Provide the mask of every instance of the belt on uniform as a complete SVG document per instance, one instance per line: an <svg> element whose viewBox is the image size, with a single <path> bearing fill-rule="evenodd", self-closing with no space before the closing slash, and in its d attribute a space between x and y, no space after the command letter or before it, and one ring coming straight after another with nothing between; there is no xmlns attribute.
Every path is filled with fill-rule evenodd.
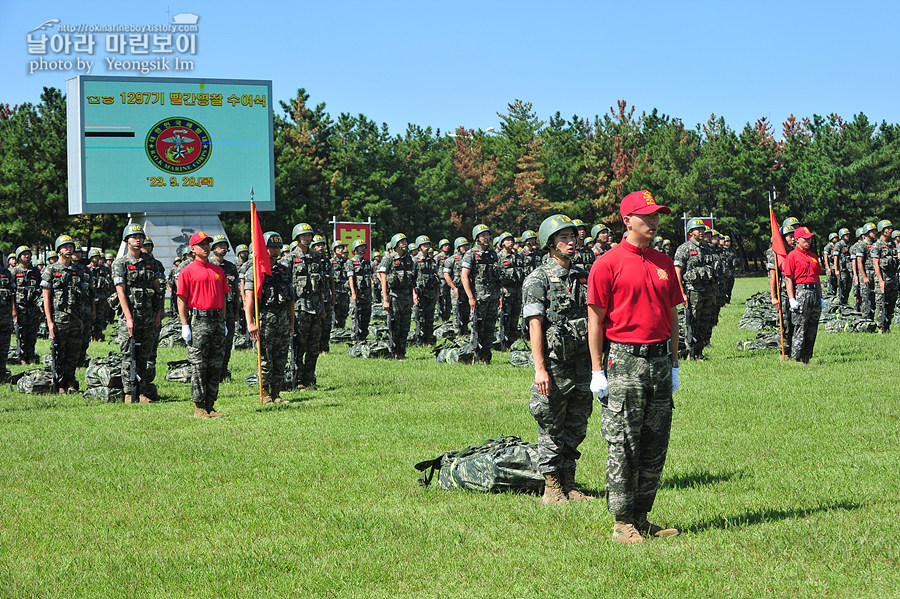
<svg viewBox="0 0 900 599"><path fill-rule="evenodd" d="M669 355L669 340L650 343L623 343L610 341L610 349L625 352L636 356L649 358L666 356Z"/></svg>
<svg viewBox="0 0 900 599"><path fill-rule="evenodd" d="M797 288L804 289L818 290L818 283L799 283L795 285Z"/></svg>
<svg viewBox="0 0 900 599"><path fill-rule="evenodd" d="M192 309L192 317L209 318L223 318L223 311L220 309L212 309L208 310Z"/></svg>

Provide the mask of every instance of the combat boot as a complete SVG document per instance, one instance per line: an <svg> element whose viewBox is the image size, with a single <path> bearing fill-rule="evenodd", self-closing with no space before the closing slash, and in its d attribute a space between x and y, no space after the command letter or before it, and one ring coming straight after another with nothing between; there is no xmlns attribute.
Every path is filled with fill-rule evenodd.
<svg viewBox="0 0 900 599"><path fill-rule="evenodd" d="M124 396L124 403L127 404L132 404L132 396L130 393L126 393Z"/></svg>
<svg viewBox="0 0 900 599"><path fill-rule="evenodd" d="M631 517L617 516L614 525L612 538L617 542L628 545L643 543L644 539L636 528Z"/></svg>
<svg viewBox="0 0 900 599"><path fill-rule="evenodd" d="M667 528L665 529L648 521L646 512L640 513L635 513L634 522L635 527L641 534L658 538L673 537L679 535L679 531L674 528Z"/></svg>
<svg viewBox="0 0 900 599"><path fill-rule="evenodd" d="M268 405L274 402L272 395L270 393L268 388L263 388L261 392L262 405Z"/></svg>
<svg viewBox="0 0 900 599"><path fill-rule="evenodd" d="M562 488L563 493L565 494L568 500L581 502L588 501L592 501L596 498L585 494L576 488L575 479L575 470L572 469L560 471Z"/></svg>
<svg viewBox="0 0 900 599"><path fill-rule="evenodd" d="M210 418L220 418L224 416L222 413L215 411L212 404L211 403L208 407L207 411L209 419Z"/></svg>
<svg viewBox="0 0 900 599"><path fill-rule="evenodd" d="M542 498L542 503L546 505L557 504L568 500L562 489L562 484L560 479L559 472L544 473L545 482L545 486Z"/></svg>
<svg viewBox="0 0 900 599"><path fill-rule="evenodd" d="M194 416L194 418L209 418L210 416L208 411L204 408L202 408L198 406L199 407L195 407Z"/></svg>
<svg viewBox="0 0 900 599"><path fill-rule="evenodd" d="M281 404L287 404L291 401L283 399L280 395L280 385L271 385L271 395L273 398L274 403Z"/></svg>

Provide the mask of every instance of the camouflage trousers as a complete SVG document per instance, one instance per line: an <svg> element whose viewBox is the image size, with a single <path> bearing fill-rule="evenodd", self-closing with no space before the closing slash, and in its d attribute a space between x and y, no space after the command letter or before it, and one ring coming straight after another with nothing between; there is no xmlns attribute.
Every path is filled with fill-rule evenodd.
<svg viewBox="0 0 900 599"><path fill-rule="evenodd" d="M782 288L780 291L781 305L781 321L783 336L786 346L786 353L789 354L793 335L794 325L792 320L789 300L787 294L786 288Z"/></svg>
<svg viewBox="0 0 900 599"><path fill-rule="evenodd" d="M419 304L412 309L417 310L417 325L416 338L418 343L425 344L431 344L435 343L434 328L435 311L437 300L437 295L429 297L424 294L418 294Z"/></svg>
<svg viewBox="0 0 900 599"><path fill-rule="evenodd" d="M226 318L225 322L227 329L223 344L223 353L222 366L220 374L220 381L225 380L230 359L233 347L234 339L236 332L237 324L233 316Z"/></svg>
<svg viewBox="0 0 900 599"><path fill-rule="evenodd" d="M273 311L263 310L259 312L259 323L261 363L261 382L263 389L274 390L276 394L282 387L290 342L290 314L287 306Z"/></svg>
<svg viewBox="0 0 900 599"><path fill-rule="evenodd" d="M460 284L458 290L460 297L457 297L455 293L451 290L451 299L454 323L454 327L457 335L463 335L467 333L470 320L470 307L464 290Z"/></svg>
<svg viewBox="0 0 900 599"><path fill-rule="evenodd" d="M734 285L735 281L735 277L731 275L726 278L723 287L723 293L724 295L723 304L730 304Z"/></svg>
<svg viewBox="0 0 900 599"><path fill-rule="evenodd" d="M159 346L159 340L161 332L162 324L161 322L159 326L153 328L152 334L149 346L150 348L148 356L147 383L155 381L156 371L155 365L156 364Z"/></svg>
<svg viewBox="0 0 900 599"><path fill-rule="evenodd" d="M154 329L155 316L133 312L134 322L133 331L136 344L135 350L136 362L136 372L140 378L139 389L141 393L147 393L150 384L155 376L155 372L151 375L148 369L149 356L155 351L153 347L154 339L158 339L158 334ZM123 356L121 374L126 394L130 394L130 372L131 368L130 345L130 338L124 317L120 317L118 323L117 343Z"/></svg>
<svg viewBox="0 0 900 599"><path fill-rule="evenodd" d="M334 320L335 307L326 297L325 308L326 316L321 322L319 342L319 352L328 352L330 349L330 336Z"/></svg>
<svg viewBox="0 0 900 599"><path fill-rule="evenodd" d="M406 357L407 340L411 325L413 303L411 290L407 293L399 294L392 290L389 295L391 322L391 334L395 347L395 356L399 358Z"/></svg>
<svg viewBox="0 0 900 599"><path fill-rule="evenodd" d="M837 293L838 283L838 277L836 273L832 269L827 275L827 292L829 295L833 295Z"/></svg>
<svg viewBox="0 0 900 599"><path fill-rule="evenodd" d="M453 312L451 296L452 296L452 291L449 285L445 282L441 282L439 289L437 302L438 316L442 321L447 321L450 319Z"/></svg>
<svg viewBox="0 0 900 599"><path fill-rule="evenodd" d="M714 290L710 289L689 286L686 287L689 303L685 310L690 310L690 318L685 317L685 339L688 351L691 357L701 356L704 348L708 345L717 315Z"/></svg>
<svg viewBox="0 0 900 599"><path fill-rule="evenodd" d="M606 478L608 511L617 517L652 511L667 453L673 412L672 385L672 365L669 355L651 358L635 356L622 350L621 344L611 343L607 373L609 385L609 396L603 400L601 432L609 447Z"/></svg>
<svg viewBox="0 0 900 599"><path fill-rule="evenodd" d="M885 289L883 294L879 283L875 282L874 289L876 313L876 321L879 328L884 332L888 332L892 321L898 296L898 282L896 277L884 277Z"/></svg>
<svg viewBox="0 0 900 599"><path fill-rule="evenodd" d="M870 282L868 286L865 285L864 281L860 281L860 290L862 305L861 310L864 316L874 321L875 311L875 286L877 286L877 279L874 272L867 273Z"/></svg>
<svg viewBox="0 0 900 599"><path fill-rule="evenodd" d="M9 371L6 365L6 359L9 353L11 342L11 336L13 333L13 323L10 311L0 317L0 355L3 359L0 362L0 381L5 380Z"/></svg>
<svg viewBox="0 0 900 599"><path fill-rule="evenodd" d="M368 289L357 296L357 303L352 306L351 311L351 324L354 341L363 341L368 337L370 321L371 321L372 304Z"/></svg>
<svg viewBox="0 0 900 599"><path fill-rule="evenodd" d="M27 310L24 312L18 312L18 322L20 326L20 340L22 345L21 352L22 358L31 361L36 360L35 346L36 342L38 329L43 318L43 314L33 310Z"/></svg>
<svg viewBox="0 0 900 599"><path fill-rule="evenodd" d="M91 328L91 334L93 339L103 341L104 339L104 330L109 321L110 315L108 305L104 300L102 301L98 300L96 307L96 317L93 322Z"/></svg>
<svg viewBox="0 0 900 599"><path fill-rule="evenodd" d="M335 323L338 328L345 328L350 309L350 295L349 291L336 291L335 296L334 319Z"/></svg>
<svg viewBox="0 0 900 599"><path fill-rule="evenodd" d="M848 271L841 271L838 286L838 291L839 303L842 305L847 305L849 300L850 291L853 286L852 272Z"/></svg>
<svg viewBox="0 0 900 599"><path fill-rule="evenodd" d="M202 317L194 314L191 320L192 339L188 347L188 358L191 368L191 398L195 406L211 410L217 400L224 353L225 324L221 317Z"/></svg>
<svg viewBox="0 0 900 599"><path fill-rule="evenodd" d="M322 326L322 319L318 313L298 311L296 315L294 340L292 348L297 363L298 375L298 380L293 382L295 386L302 384L309 386L315 384L316 380L315 370L318 357Z"/></svg>
<svg viewBox="0 0 900 599"><path fill-rule="evenodd" d="M475 316L473 324L473 337L477 331L477 336L481 349L477 352L476 359L486 364L490 364L492 357L492 348L499 310L499 300L491 299L477 300L475 311Z"/></svg>
<svg viewBox="0 0 900 599"><path fill-rule="evenodd" d="M86 309L82 314L82 319L83 325L81 328L82 332L81 355L81 363L87 366L87 351L91 341L92 326L91 309Z"/></svg>
<svg viewBox="0 0 900 599"><path fill-rule="evenodd" d="M564 470L574 470L581 454L577 449L586 436L588 423L593 407L593 397L590 391L590 366L588 354L581 358L565 362L549 358L545 359L551 384L550 392L545 396L538 392L536 384L532 384L529 408L538 425L538 469L542 474Z"/></svg>
<svg viewBox="0 0 900 599"><path fill-rule="evenodd" d="M90 327L85 327L81 318L77 316L68 314L59 314L58 319L54 321L55 328L57 380L60 386L64 388L77 385L76 370L82 359L82 338L84 327L90 331Z"/></svg>
<svg viewBox="0 0 900 599"><path fill-rule="evenodd" d="M519 325L519 320L522 310L522 294L521 289L513 289L508 292L504 291L503 303L503 307L499 317L503 319L507 346L517 339L521 336L521 328Z"/></svg>
<svg viewBox="0 0 900 599"><path fill-rule="evenodd" d="M790 312L793 329L791 339L791 359L808 363L812 355L817 333L819 318L821 314L821 296L818 289L801 287L796 290L795 297L799 304L799 308Z"/></svg>

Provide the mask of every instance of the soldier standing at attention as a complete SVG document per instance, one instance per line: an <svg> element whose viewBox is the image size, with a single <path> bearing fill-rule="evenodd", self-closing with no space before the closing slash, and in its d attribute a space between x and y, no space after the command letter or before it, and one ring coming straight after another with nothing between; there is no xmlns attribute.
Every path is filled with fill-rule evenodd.
<svg viewBox="0 0 900 599"><path fill-rule="evenodd" d="M353 242L351 248L353 255L345 264L349 287L352 312L353 339L357 342L364 341L368 336L372 307L372 278L374 270L370 261L365 258L365 253L367 246L364 240L358 239Z"/></svg>
<svg viewBox="0 0 900 599"><path fill-rule="evenodd" d="M85 271L74 264L73 256L75 249L74 239L67 235L61 235L56 240L54 245L60 259L55 263L47 266L42 273L43 305L50 338L56 341L57 381L60 391L77 392L79 387L75 372L82 356L82 328L91 324L83 321L83 298L89 294L90 281L85 278Z"/></svg>
<svg viewBox="0 0 900 599"><path fill-rule="evenodd" d="M310 253L310 247L313 237L312 227L306 223L298 223L292 231L293 239L297 244L283 260L283 264L290 267L294 291L296 323L292 349L298 368L298 380L292 382L298 390L315 389L317 381L315 371L318 358L323 319L325 318L322 263L318 257Z"/></svg>
<svg viewBox="0 0 900 599"><path fill-rule="evenodd" d="M835 246L839 239L838 233L834 232L829 235L829 240L822 249L822 261L825 265L828 295L835 295L837 292L837 271L833 269L831 257Z"/></svg>
<svg viewBox="0 0 900 599"><path fill-rule="evenodd" d="M16 307L15 313L19 329L18 341L23 345L20 349L21 364L38 363L39 359L35 352L35 345L41 317L43 313L41 298L41 273L32 263L32 251L26 246L21 246L16 249L14 258L17 262L12 272L16 285L15 301Z"/></svg>
<svg viewBox="0 0 900 599"><path fill-rule="evenodd" d="M295 329L294 289L292 284L290 268L278 260L283 241L277 232L266 232L263 237L265 242L272 271L272 276L266 276L262 282L259 301L259 323L254 323L254 302L258 300L254 294L254 268L246 269L244 277L243 303L249 336L260 344L261 361L260 366L261 372L260 381L263 404L291 403L279 396L284 377L284 372L291 337Z"/></svg>
<svg viewBox="0 0 900 599"><path fill-rule="evenodd" d="M523 282L525 277L537 268L541 263L541 250L537 246L537 234L532 230L527 230L523 232L521 237L523 245L521 252L523 273Z"/></svg>
<svg viewBox="0 0 900 599"><path fill-rule="evenodd" d="M408 334L410 329L413 303L419 303L415 288L416 276L416 264L407 251L409 243L404 233L397 233L392 238L390 244L392 249L384 257L378 269L378 274L383 290L383 307L392 317L391 335L394 343L394 357L399 360L405 360Z"/></svg>
<svg viewBox="0 0 900 599"><path fill-rule="evenodd" d="M451 301L453 309L454 326L457 336L466 334L470 318L470 312L469 305L462 286L462 258L468 250L469 244L465 237L457 237L454 242L455 252L451 259L447 260L443 271L443 277L452 290Z"/></svg>
<svg viewBox="0 0 900 599"><path fill-rule="evenodd" d="M145 236L140 224L130 224L123 230L123 240L127 245L127 251L113 263L112 276L122 313L119 319L117 341L123 356L121 375L126 390L125 403L129 404L139 399L143 404L158 399L150 386L152 379L147 369L149 357L155 349L151 345L157 337L154 330L160 325L164 309L162 289L153 266L141 249ZM130 391L131 354L130 349L132 339L135 343L134 354L137 374L140 380L139 388L140 398L133 398Z"/></svg>
<svg viewBox="0 0 900 599"><path fill-rule="evenodd" d="M501 249L498 255L500 274L501 293L503 305L500 317L504 319L504 327L506 339L502 340L502 349L506 349L512 342L519 338L519 318L522 308L522 286L524 278L523 273L522 258L513 248L514 238L509 232L504 232L499 237Z"/></svg>
<svg viewBox="0 0 900 599"><path fill-rule="evenodd" d="M832 269L837 273L838 279L838 296L840 305L847 305L848 303L850 290L853 285L853 276L851 270L850 250L851 246L850 231L846 228L841 228L838 232L839 240L833 247L831 255Z"/></svg>
<svg viewBox="0 0 900 599"><path fill-rule="evenodd" d="M452 313L451 294L451 288L444 278L443 274L446 263L452 257L450 240L444 238L439 241L439 247L440 251L435 257L437 275L439 279L438 306L438 312L439 318L443 321L448 321L451 317Z"/></svg>
<svg viewBox="0 0 900 599"><path fill-rule="evenodd" d="M690 219L687 224L689 239L676 250L674 265L677 281L682 289L682 300L685 304L685 338L688 351L688 359L703 359L702 353L708 342L715 315L715 292L712 286L713 272L712 259L703 238L706 227L701 218Z"/></svg>
<svg viewBox="0 0 900 599"><path fill-rule="evenodd" d="M170 295L170 306L168 312L167 312L169 316L175 316L177 313L177 283L176 272L181 264L183 258L176 256L173 261L173 266L169 271L167 278L167 285Z"/></svg>
<svg viewBox="0 0 900 599"><path fill-rule="evenodd" d="M813 353L819 319L824 304L819 277L823 271L815 253L810 250L811 244L810 240L814 235L808 228L800 226L794 230L796 246L788 255L781 267L785 275L788 299L793 323L793 331L791 341L791 358L799 362L808 363Z"/></svg>
<svg viewBox="0 0 900 599"><path fill-rule="evenodd" d="M91 332L93 323L96 319L96 300L93 290L93 283L92 274L83 259L87 253L86 248L80 247L76 244L73 256L73 265L75 269L79 271L79 276L88 283L88 292L81 295L82 301L82 330L81 357L77 366L87 367L89 360L87 353L91 338Z"/></svg>
<svg viewBox="0 0 900 599"><path fill-rule="evenodd" d="M179 316L182 326L182 337L188 344L188 357L191 367L191 398L195 406L194 418L217 418L224 415L214 409L214 404L217 399L224 352L224 341L228 332L223 313L226 296L230 290L223 269L209 260L211 249L211 238L201 230L191 236L189 242L194 261L179 274L177 294Z"/></svg>
<svg viewBox="0 0 900 599"><path fill-rule="evenodd" d="M109 305L107 300L112 291L111 270L106 266L101 253L99 249L95 249L90 252L91 265L89 269L91 273L92 290L94 298L96 315L94 320L92 332L92 339L98 341L104 341L104 330L109 321Z"/></svg>
<svg viewBox="0 0 900 599"><path fill-rule="evenodd" d="M225 258L229 249L229 244L224 234L217 234L212 238L211 247L212 253L209 257L209 261L222 269L225 275L229 290L226 294L223 309L223 314L227 332L224 340L222 366L222 370L220 374L220 381L226 379L230 374L228 367L232 350L238 314L241 308L239 272L236 265Z"/></svg>
<svg viewBox="0 0 900 599"><path fill-rule="evenodd" d="M871 251L876 280L874 286L877 321L880 335L889 331L893 316L898 293L897 276L897 248L892 238L893 226L890 220L881 220L878 224L878 230L881 236L873 243Z"/></svg>
<svg viewBox="0 0 900 599"><path fill-rule="evenodd" d="M866 318L874 320L875 304L875 295L874 291L875 275L873 258L871 250L877 236L875 223L868 222L862 228L863 238L857 246L855 257L860 282L859 286L862 304L861 311Z"/></svg>
<svg viewBox="0 0 900 599"><path fill-rule="evenodd" d="M548 251L550 258L527 276L522 287L523 316L528 331L535 371L529 404L530 411L538 424L538 468L546 480L542 500L543 504L554 504L566 501L585 501L593 499L575 488L576 461L581 457L578 447L585 438L593 403L589 385L590 356L586 339L587 329L586 286L588 273L570 262L576 253L577 233L572 221L566 215L558 214L544 220L539 229L539 239L542 247Z"/></svg>
<svg viewBox="0 0 900 599"><path fill-rule="evenodd" d="M330 349L330 335L334 323L335 307L335 278L331 261L326 252L326 238L321 235L314 235L310 248L310 253L320 261L320 271L322 278L322 288L324 295L324 306L325 316L322 322L322 327L320 332L319 347L320 354L328 353Z"/></svg>
<svg viewBox="0 0 900 599"><path fill-rule="evenodd" d="M594 247L592 249L595 256L595 260L611 249L609 235L610 237L610 230L606 225L598 224L593 227L591 234L595 241Z"/></svg>
<svg viewBox="0 0 900 599"><path fill-rule="evenodd" d="M12 274L7 267L0 263L0 356L8 356L13 330L13 322L16 316L16 309L14 300L15 290L15 282ZM0 362L0 381L4 381L10 377L11 373L6 365L5 359Z"/></svg>
<svg viewBox="0 0 900 599"><path fill-rule="evenodd" d="M672 260L649 246L658 228L660 214L671 214L668 207L656 204L649 191L638 191L628 195L621 201L620 212L627 231L626 238L594 265L588 281L589 339L592 375L590 389L597 394L602 404L601 432L609 447L606 479L608 511L614 515L613 539L624 544L642 543L645 537L667 537L679 534L675 528L663 528L649 522L648 515L654 504L668 449L673 409L673 393L678 387L678 356L679 334L677 307L683 300L683 291L677 280ZM604 338L609 340L608 361L603 362Z"/></svg>
<svg viewBox="0 0 900 599"><path fill-rule="evenodd" d="M416 292L417 302L414 309L418 311L418 325L422 329L416 331L417 342L423 345L433 345L435 341L434 332L434 326L435 310L437 302L439 285L436 262L431 253L431 245L430 238L425 235L421 235L416 238L415 242L419 252L414 259L416 263Z"/></svg>
<svg viewBox="0 0 900 599"><path fill-rule="evenodd" d="M349 314L350 306L350 293L346 265L348 258L346 252L346 245L336 240L332 244L332 249L333 255L331 259L331 269L333 274L335 299L334 314L334 321L337 327L342 329L346 327L347 318Z"/></svg>
<svg viewBox="0 0 900 599"><path fill-rule="evenodd" d="M476 247L466 252L461 261L461 279L464 291L467 296L472 317L473 338L477 338L479 347L475 347L477 361L482 364L490 364L492 356L492 346L498 313L502 303L498 255L490 246L490 233L486 225L481 224L474 226L472 235Z"/></svg>
<svg viewBox="0 0 900 599"><path fill-rule="evenodd" d="M589 270L596 257L592 249L588 248L585 242L587 235L587 229L585 223L579 219L572 220L576 224L577 230L577 253L573 258L573 262L584 269Z"/></svg>

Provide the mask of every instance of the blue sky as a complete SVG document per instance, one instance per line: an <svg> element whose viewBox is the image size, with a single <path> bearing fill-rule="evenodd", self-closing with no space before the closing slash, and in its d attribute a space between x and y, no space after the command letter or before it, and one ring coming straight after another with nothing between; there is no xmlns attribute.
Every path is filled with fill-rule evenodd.
<svg viewBox="0 0 900 599"><path fill-rule="evenodd" d="M302 87L335 118L339 113L363 114L400 135L410 123L442 129L499 127L497 114L516 98L531 102L544 120L559 110L563 117L602 115L621 98L636 106L638 112L658 109L693 126L716 113L736 129L765 115L777 126L792 113L801 116L835 112L848 119L862 111L873 121L900 122L898 4L887 2L595 2L349 2L262 2L154 0L97 7L56 0L29 2L0 0L0 103L37 102L43 85L62 88L75 71L29 73L26 33L51 17L65 24L166 24L168 15L189 12L200 16L194 67L185 77L272 79L275 100L286 100ZM93 75L132 74L105 70L102 51L95 51Z"/></svg>

